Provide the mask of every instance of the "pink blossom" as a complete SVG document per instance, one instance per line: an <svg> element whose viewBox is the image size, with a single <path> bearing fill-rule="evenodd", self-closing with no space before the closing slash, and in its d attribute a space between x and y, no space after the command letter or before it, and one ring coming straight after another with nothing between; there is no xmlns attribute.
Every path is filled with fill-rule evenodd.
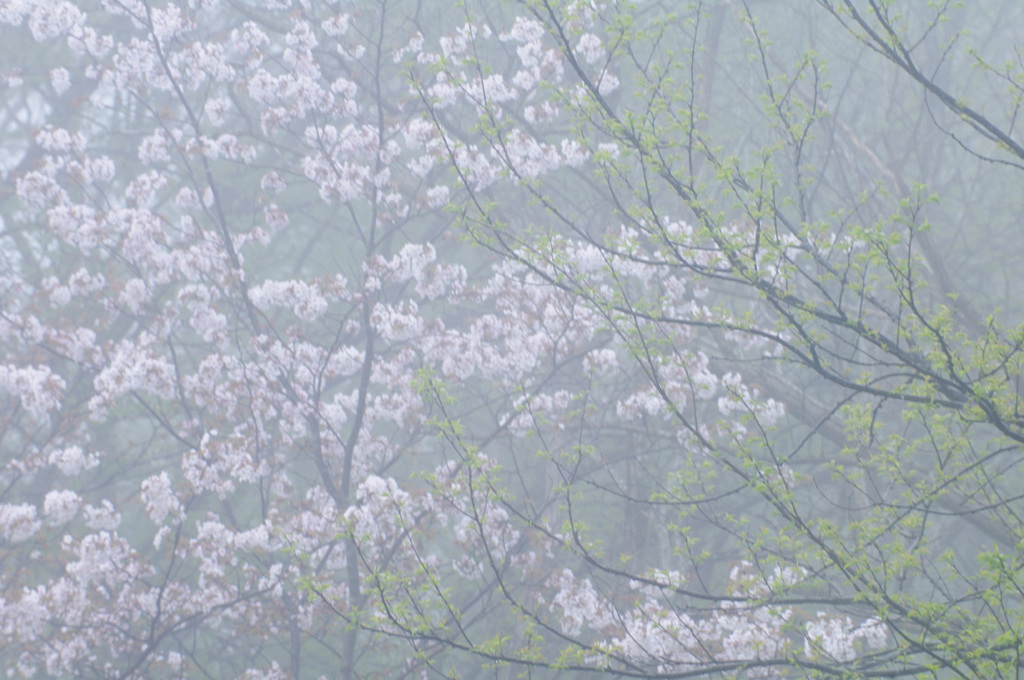
<svg viewBox="0 0 1024 680"><path fill-rule="evenodd" d="M589 64L593 64L600 60L604 57L605 53L601 40L595 34L587 33L581 36L578 40L576 49L583 58Z"/></svg>
<svg viewBox="0 0 1024 680"><path fill-rule="evenodd" d="M9 365L0 365L0 388L18 398L22 406L38 418L44 417L48 412L59 408L66 382L58 375L54 374L48 366L34 366L20 367Z"/></svg>
<svg viewBox="0 0 1024 680"><path fill-rule="evenodd" d="M48 456L48 463L54 465L65 475L74 476L85 470L96 467L101 461L96 453L85 454L79 446L73 445L65 448L52 451Z"/></svg>
<svg viewBox="0 0 1024 680"><path fill-rule="evenodd" d="M24 503L16 505L15 504L0 504L0 532L6 541L14 543L26 541L39 531L43 523L37 519L37 511L35 506Z"/></svg>
<svg viewBox="0 0 1024 680"><path fill-rule="evenodd" d="M47 493L44 500L43 515L54 525L64 524L75 517L82 504L82 499L72 490L55 490Z"/></svg>
<svg viewBox="0 0 1024 680"><path fill-rule="evenodd" d="M183 507L172 489L170 480L166 472L161 473L144 480L141 487L141 495L146 507L146 512L153 521L158 524L162 523L168 515L173 515L179 520L184 519Z"/></svg>

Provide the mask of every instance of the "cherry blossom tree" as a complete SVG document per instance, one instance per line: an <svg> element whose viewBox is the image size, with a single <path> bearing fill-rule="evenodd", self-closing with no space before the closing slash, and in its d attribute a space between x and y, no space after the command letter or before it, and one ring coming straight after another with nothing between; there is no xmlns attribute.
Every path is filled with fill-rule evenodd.
<svg viewBox="0 0 1024 680"><path fill-rule="evenodd" d="M1015 677L1020 646L1019 369L1021 338L1015 300L974 295L974 271L958 272L954 212L973 202L969 184L1013 181L1022 161L1013 126L1019 69L1003 57L1014 36L970 42L991 17L849 2L783 9L728 3L672 9L652 2L421 3L397 0L218 2L14 0L0 6L3 71L1 278L0 660L11 677L421 677L609 674L624 677ZM892 123L844 104L859 98L908 113ZM921 145L899 128L910 120L935 153L916 164L898 160ZM983 221L1005 222L1015 199L998 194ZM960 88L966 70L953 56L967 55L983 76ZM1014 286L1014 270L999 259L987 271ZM882 73L895 92L884 98L864 73ZM795 15L807 28L774 45Z"/></svg>

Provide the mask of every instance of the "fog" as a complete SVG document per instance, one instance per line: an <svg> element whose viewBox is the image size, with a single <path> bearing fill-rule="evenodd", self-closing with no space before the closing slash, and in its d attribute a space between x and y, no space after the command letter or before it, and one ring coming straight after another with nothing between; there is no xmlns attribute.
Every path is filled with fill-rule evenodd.
<svg viewBox="0 0 1024 680"><path fill-rule="evenodd" d="M0 4L0 421L0 665L10 677L181 678L1017 678L1020 672L1024 546L1021 389L1024 142L1015 124L1024 94L1024 67L1017 44L1024 8L1015 2L934 3L845 0L732 2L307 0L13 1Z"/></svg>

